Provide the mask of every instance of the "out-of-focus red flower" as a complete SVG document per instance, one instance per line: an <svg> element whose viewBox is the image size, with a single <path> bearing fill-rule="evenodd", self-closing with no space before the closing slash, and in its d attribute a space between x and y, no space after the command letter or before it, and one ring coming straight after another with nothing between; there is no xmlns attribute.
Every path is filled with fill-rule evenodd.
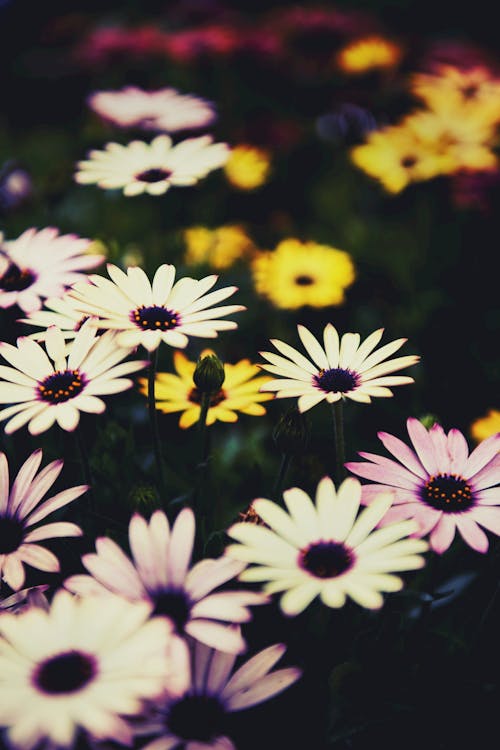
<svg viewBox="0 0 500 750"><path fill-rule="evenodd" d="M482 213L487 214L491 212L497 203L500 192L500 173L495 169L490 170L476 171L463 170L454 175L451 185L452 194L452 201L457 208L462 209L476 210Z"/></svg>
<svg viewBox="0 0 500 750"><path fill-rule="evenodd" d="M234 53L238 48L241 42L241 35L238 29L230 25L214 24L201 27L182 30L165 35L165 42L164 49L167 55L177 62L186 63L207 55L222 56Z"/></svg>
<svg viewBox="0 0 500 750"><path fill-rule="evenodd" d="M454 40L440 40L431 45L423 58L419 63L419 69L426 72L435 72L440 69L443 65L450 65L462 70L466 70L489 65L488 57L484 50L469 42Z"/></svg>
<svg viewBox="0 0 500 750"><path fill-rule="evenodd" d="M128 29L121 27L105 27L96 29L87 36L74 52L75 57L82 63L93 65L103 63L115 57L130 55L137 57L164 54L168 38L166 33L153 26L146 25L141 27Z"/></svg>

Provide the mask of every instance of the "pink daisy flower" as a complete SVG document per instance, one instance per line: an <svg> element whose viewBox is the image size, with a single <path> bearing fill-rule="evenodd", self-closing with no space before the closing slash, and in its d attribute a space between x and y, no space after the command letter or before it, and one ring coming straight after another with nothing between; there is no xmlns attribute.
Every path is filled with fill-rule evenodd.
<svg viewBox="0 0 500 750"><path fill-rule="evenodd" d="M27 230L14 241L3 241L3 236L0 232L0 308L7 308L16 304L27 313L41 309L43 298L60 297L71 285L85 277L84 271L95 268L103 262L105 256L86 253L93 240L78 237L73 234L59 235L59 230L51 226L40 231L33 228Z"/></svg>
<svg viewBox="0 0 500 750"><path fill-rule="evenodd" d="M129 524L129 540L133 563L117 544L104 536L96 540L96 553L83 555L82 562L91 575L76 575L69 578L63 585L76 594L107 594L111 591L133 601L145 600L153 604L154 614L167 616L173 623L178 636L188 635L208 645L227 652L238 653L245 649L245 643L238 629L228 629L227 624L247 622L252 618L248 606L267 603L267 597L259 593L242 590L213 593L215 589L241 573L247 565L226 557L202 560L189 569L195 536L195 518L191 509L185 508L179 514L171 530L166 515L161 511L154 511L149 522L135 513Z"/></svg>
<svg viewBox="0 0 500 750"><path fill-rule="evenodd" d="M428 431L417 419L409 418L406 422L412 448L399 439L384 432L379 432L378 437L396 460L365 452L358 453L366 462L349 462L344 465L353 473L377 483L363 486L362 502L369 505L377 494L388 489L395 491L395 502L383 519L382 524L409 518L415 519L420 525L418 536L430 535L430 545L435 552L442 553L450 547L457 529L466 543L476 551L484 553L488 548L488 539L481 526L495 534L500 535L500 432L485 440L470 453L464 435L458 429L452 429L447 433L437 423Z"/></svg>
<svg viewBox="0 0 500 750"><path fill-rule="evenodd" d="M202 128L212 124L216 118L213 104L199 97L180 94L175 88L165 88L154 91L147 91L134 86L127 86L118 91L101 91L93 93L88 100L89 106L101 117L121 127L135 127L147 130L161 131L169 133L187 129Z"/></svg>
<svg viewBox="0 0 500 750"><path fill-rule="evenodd" d="M61 471L64 463L62 459L53 461L37 474L42 460L42 450L38 449L28 458L20 469L10 491L9 488L9 471L7 459L4 453L0 453L0 576L13 590L18 591L23 586L25 579L24 562L42 571L57 572L60 568L58 560L52 552L34 542L57 537L82 536L82 529L73 523L62 521L47 524L33 528L33 526L53 512L73 501L80 496L88 489L87 485L79 485L62 491L41 502L44 496L55 482Z"/></svg>

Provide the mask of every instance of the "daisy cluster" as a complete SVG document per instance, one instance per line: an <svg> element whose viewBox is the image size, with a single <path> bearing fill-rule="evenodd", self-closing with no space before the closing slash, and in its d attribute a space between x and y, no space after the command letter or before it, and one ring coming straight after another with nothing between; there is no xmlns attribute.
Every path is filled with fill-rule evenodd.
<svg viewBox="0 0 500 750"><path fill-rule="evenodd" d="M0 454L0 744L10 750L52 750L125 746L143 750L239 750L240 713L272 699L274 707L309 680L306 642L324 636L324 660L332 670L338 633L326 618L343 608L351 641L368 633L388 597L402 592L420 605L421 620L438 599L435 589L419 591L426 562L461 549L479 560L500 533L500 435L496 409L473 425L474 450L459 429L406 412L407 438L378 431L385 453L359 452L360 460L347 460L346 439L352 418L426 375L426 364L404 337L393 338L380 326L366 334L341 326L338 311L367 267L336 245L296 236L278 216L274 221L275 250L258 249L244 224L175 226L185 254L182 263L156 262L145 241L141 263L126 263L111 242L105 270L103 243L52 227L28 227L14 240L0 234L0 308L16 335L0 342L0 419L4 440ZM133 141L98 144L75 167L73 191L95 184L94 200L154 213L184 186L182 207L210 197L209 173L224 167L227 191L253 192L273 182L272 153L242 137L234 149L205 131L217 122L216 105L206 98L167 88L124 87L90 92L86 100L94 134L114 128L133 132ZM499 122L500 82L484 67L464 72L450 66L412 77L412 91L427 105L398 124L375 130L350 153L354 162L395 194L412 182L465 169L495 168L494 139ZM270 16L268 36L258 40L276 60L304 33L323 31L338 39L324 67L350 77L394 74L405 52L399 44L383 37L355 14L300 8ZM139 44L135 34L101 30L102 49L149 51L186 62L215 49L220 56L235 53L236 31L215 25L168 33L145 28ZM249 423L248 456L263 456L267 434L263 417L285 399L287 406L272 434L283 461L272 490L264 472L274 461L268 455L247 474L241 467L242 434ZM289 478L310 440L327 447L314 467ZM270 324L260 334L261 352L237 325L250 316ZM215 271L231 273L238 264L243 291L254 290L251 306L235 284L221 281ZM270 611L281 625L296 617L296 632L285 625L278 639L265 624ZM216 353L223 338L234 341L232 361L222 361ZM306 80L321 62L312 55L297 62ZM115 467L104 449L125 434ZM255 52L258 38L247 27L238 38ZM237 504L231 504L230 465L238 475ZM217 422L225 423L229 439L217 446ZM72 466L86 481L69 487ZM333 419L333 430L322 430L323 415ZM360 432L355 447L363 448L370 436ZM155 133L150 141L135 138L144 131ZM184 267L200 270L196 277L184 275ZM339 677L327 675L332 692ZM170 248L162 248L162 260L170 260ZM415 617L402 605L402 619ZM113 494L106 505L104 487Z"/></svg>

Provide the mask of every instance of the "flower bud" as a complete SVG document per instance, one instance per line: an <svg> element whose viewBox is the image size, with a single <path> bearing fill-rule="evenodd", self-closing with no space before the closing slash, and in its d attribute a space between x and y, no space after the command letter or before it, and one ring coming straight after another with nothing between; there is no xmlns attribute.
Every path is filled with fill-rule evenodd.
<svg viewBox="0 0 500 750"><path fill-rule="evenodd" d="M431 414L426 414L419 417L419 421L423 424L426 429L428 430L436 424L439 424L440 422L439 418L435 415Z"/></svg>
<svg viewBox="0 0 500 750"><path fill-rule="evenodd" d="M198 360L193 376L193 381L200 393L205 394L210 394L218 392L221 388L225 378L224 366L220 359L214 353L203 357Z"/></svg>
<svg viewBox="0 0 500 750"><path fill-rule="evenodd" d="M127 499L129 506L131 506L134 511L142 512L159 508L159 499L157 491L153 486L145 484L140 484L133 487L129 493Z"/></svg>
<svg viewBox="0 0 500 750"><path fill-rule="evenodd" d="M310 435L310 421L307 415L302 414L295 405L285 412L281 416L273 431L273 439L277 448L285 455L297 455L304 452L309 441Z"/></svg>

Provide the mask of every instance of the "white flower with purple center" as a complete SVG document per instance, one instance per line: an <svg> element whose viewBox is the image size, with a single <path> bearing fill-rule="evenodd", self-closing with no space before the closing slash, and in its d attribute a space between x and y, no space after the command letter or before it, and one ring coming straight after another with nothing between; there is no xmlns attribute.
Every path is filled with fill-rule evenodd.
<svg viewBox="0 0 500 750"><path fill-rule="evenodd" d="M430 546L436 553L443 553L451 545L457 529L464 541L475 550L483 553L488 550L488 538L480 526L500 536L500 432L481 442L470 454L466 439L458 429L451 429L447 435L440 425L436 424L428 430L416 418L408 418L407 426L411 447L398 438L381 431L377 436L394 458L388 458L371 453L359 452L364 462L350 462L345 465L352 473L376 483L362 486L362 502L368 505L379 492L390 490L394 492L394 503L382 523L403 519L414 519L419 525L418 537L430 534Z"/></svg>
<svg viewBox="0 0 500 750"><path fill-rule="evenodd" d="M267 597L255 592L240 589L213 593L215 589L241 573L245 565L229 558L204 559L189 569L195 536L195 518L191 509L185 508L179 514L171 530L166 515L161 511L155 511L149 522L135 513L129 524L129 540L133 563L112 539L102 537L96 540L96 553L85 554L81 560L91 575L74 575L63 584L74 593L106 595L110 590L131 600L144 600L152 605L154 613L170 618L179 636L188 635L223 651L238 653L244 650L245 643L238 629L228 629L227 623L242 623L251 620L249 606L267 603Z"/></svg>
<svg viewBox="0 0 500 750"><path fill-rule="evenodd" d="M283 493L288 513L275 503L263 498L252 501L252 507L266 526L242 522L229 527L228 535L239 543L226 547L226 554L235 559L255 564L240 574L240 581L265 582L264 591L269 594L283 592L280 602L283 612L288 615L299 615L318 595L326 606L337 608L344 606L347 596L365 608L376 609L383 605L382 592L394 592L403 588L403 581L393 573L421 568L425 560L419 555L429 547L423 540L406 538L419 528L415 521L401 521L381 529L375 529L391 505L393 495L386 492L375 499L371 506L358 514L361 498L361 485L357 479L347 478L336 491L331 479L325 476L318 484L315 502L300 488L292 488Z"/></svg>
<svg viewBox="0 0 500 750"><path fill-rule="evenodd" d="M22 465L10 489L9 482L9 469L7 459L4 453L0 453L0 583L2 579L15 591L21 589L25 580L24 563L45 572L56 572L60 570L58 559L53 553L35 542L58 537L72 537L81 536L83 532L76 524L64 521L38 525L46 516L72 502L89 488L84 484L61 491L42 502L43 498L57 479L63 467L63 460L54 460L37 474L42 460L42 452L39 448Z"/></svg>
<svg viewBox="0 0 500 750"><path fill-rule="evenodd" d="M92 597L79 598L61 590L54 596L49 611L34 606L18 614L0 614L0 726L7 727L7 735L10 745L19 750L30 750L47 742L49 747L72 747L80 737L85 741L108 739L131 745L132 732L128 723L123 717L137 716L142 711L145 701L158 698L165 693L174 664L168 655L171 638L168 622L163 618L150 618L151 610L146 603L131 603L110 593L105 599Z"/></svg>
<svg viewBox="0 0 500 750"><path fill-rule="evenodd" d="M94 318L85 322L72 341L66 344L63 334L57 327L48 328L43 346L26 337L17 338L17 347L0 341L0 354L12 367L0 365L0 404L11 404L0 411L0 420L8 420L4 430L8 435L28 423L30 434L36 435L48 430L56 421L63 430L74 431L78 425L81 412L100 414L106 409L105 403L99 396L119 393L133 386L133 381L123 376L140 370L149 363L143 360L123 361L131 350L118 346L116 332L108 331L101 336L97 335Z"/></svg>
<svg viewBox="0 0 500 750"><path fill-rule="evenodd" d="M28 336L35 341L42 341L46 339L47 331L51 326L56 326L61 332L65 339L74 339L77 333L90 316L83 313L75 307L75 301L70 298L66 294L59 298L50 298L45 300L42 309L31 312L27 318L22 318L17 321L38 328L42 329Z"/></svg>
<svg viewBox="0 0 500 750"><path fill-rule="evenodd" d="M144 730L155 738L144 746L143 750L175 750L182 747L182 750L237 750L228 733L228 718L230 714L250 708L274 697L295 683L301 677L301 670L296 667L288 667L272 671L273 667L284 655L286 648L283 644L276 644L263 650L248 660L233 672L236 655L214 650L200 643L192 644L191 670L182 695L166 702L155 721L150 722Z"/></svg>
<svg viewBox="0 0 500 750"><path fill-rule="evenodd" d="M372 397L389 397L394 395L388 386L401 385L414 382L413 378L405 376L394 376L393 372L415 364L419 361L419 356L412 355L389 359L408 339L403 338L390 342L379 349L375 349L382 337L384 328L376 330L361 343L360 334L346 333L341 338L333 325L329 323L325 326L322 346L309 330L302 325L298 325L299 336L310 359L286 343L279 340L270 340L280 354L265 351L259 353L268 361L259 367L281 377L265 384L260 390L276 392L278 398L298 397L298 409L304 412L324 400L330 403L346 399L369 404Z"/></svg>
<svg viewBox="0 0 500 750"><path fill-rule="evenodd" d="M156 349L162 341L172 347L185 348L190 337L216 338L219 331L232 330L238 326L235 322L219 319L246 309L240 305L229 305L213 307L237 291L237 287L229 286L206 294L217 283L218 275L207 276L200 280L184 277L174 283L176 272L175 265L162 264L157 270L151 283L145 273L140 267L128 267L126 274L116 266L108 263L107 269L111 280L97 275L90 276L91 284L78 284L67 294L77 308L84 314L98 317L99 328L117 330L117 341L120 346L134 348L141 344L150 352Z"/></svg>
<svg viewBox="0 0 500 750"><path fill-rule="evenodd" d="M213 124L216 118L214 104L197 96L181 94L174 88L164 88L154 91L147 91L135 86L126 86L119 90L113 91L99 91L89 95L88 104L98 115L118 126L171 133L181 130L203 128Z"/></svg>
<svg viewBox="0 0 500 750"><path fill-rule="evenodd" d="M3 236L0 232L0 308L7 308L16 304L27 313L41 308L43 298L60 297L67 288L84 277L84 271L95 268L103 262L105 256L86 253L93 240L80 238L72 234L59 236L59 229L49 227L39 231L33 228L26 230L17 240L3 241Z"/></svg>
<svg viewBox="0 0 500 750"><path fill-rule="evenodd" d="M194 185L212 171L224 166L229 156L229 147L224 143L213 143L210 135L186 139L174 145L168 135L159 135L149 143L141 141L133 141L124 146L117 143L108 143L103 150L92 150L89 154L90 159L78 162L75 180L80 184L95 184L104 189L122 189L124 194L130 197L145 193L155 196L163 195L170 187L184 187Z"/></svg>

